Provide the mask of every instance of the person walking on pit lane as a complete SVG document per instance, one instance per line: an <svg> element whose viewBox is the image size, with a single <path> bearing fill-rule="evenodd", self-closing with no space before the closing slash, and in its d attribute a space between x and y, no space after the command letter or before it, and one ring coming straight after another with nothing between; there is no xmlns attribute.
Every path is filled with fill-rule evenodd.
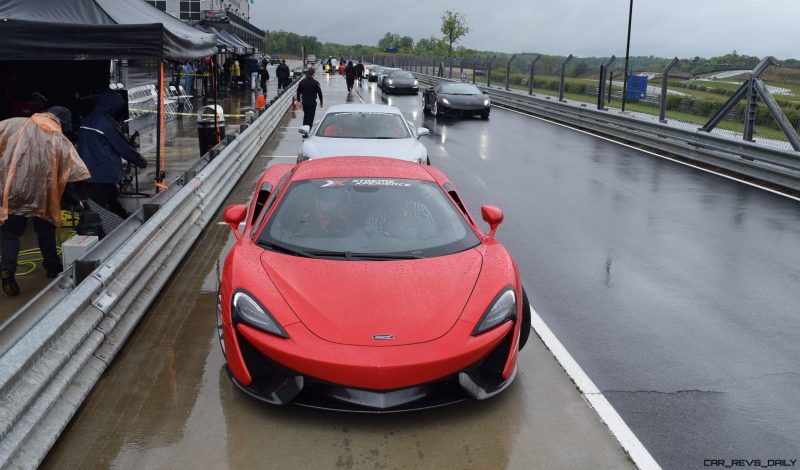
<svg viewBox="0 0 800 470"><path fill-rule="evenodd" d="M267 59L262 59L258 73L260 77L260 85L261 91L266 98L267 92L267 85L270 78L270 75L268 71L268 63Z"/></svg>
<svg viewBox="0 0 800 470"><path fill-rule="evenodd" d="M91 178L82 184L84 197L90 198L105 208L125 219L129 215L117 198L118 194L118 186L124 175L122 163L123 158L139 168L146 168L146 161L130 144L118 128L118 117L126 105L122 95L112 90L106 90L90 113L82 120L78 137L79 154L91 173Z"/></svg>
<svg viewBox="0 0 800 470"><path fill-rule="evenodd" d="M311 66L307 72L307 76L300 81L297 90L297 101L302 102L304 114L303 125L313 126L316 109L316 98L319 97L319 105L323 108L323 97L319 82L313 78L316 70Z"/></svg>
<svg viewBox="0 0 800 470"><path fill-rule="evenodd" d="M355 64L355 73L356 79L358 82L359 87L361 87L362 83L363 76L365 71L365 67L361 61L360 60L356 66Z"/></svg>
<svg viewBox="0 0 800 470"><path fill-rule="evenodd" d="M356 76L356 69L352 62L353 61L348 61L345 70L345 76L348 93L352 93L352 91Z"/></svg>
<svg viewBox="0 0 800 470"><path fill-rule="evenodd" d="M54 106L45 113L38 113L29 118L12 118L0 122L0 192L2 196L0 211L0 279L4 293L9 296L16 296L21 293L15 277L20 247L20 239L26 230L29 217L36 232L45 270L48 278L54 278L64 269L57 254L55 231L62 222L60 209L62 196L70 198L68 202L80 207L80 201L65 192L67 183L85 179L91 176L72 144L62 131L71 132L71 113L64 107Z"/></svg>
<svg viewBox="0 0 800 470"><path fill-rule="evenodd" d="M284 90L289 86L290 69L286 64L285 59L282 59L280 64L276 68L275 72L277 77L279 90Z"/></svg>

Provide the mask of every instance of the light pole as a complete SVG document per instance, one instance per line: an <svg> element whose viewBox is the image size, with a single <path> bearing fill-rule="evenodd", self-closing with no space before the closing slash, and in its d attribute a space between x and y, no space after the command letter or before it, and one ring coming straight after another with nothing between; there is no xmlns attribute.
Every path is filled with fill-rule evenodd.
<svg viewBox="0 0 800 470"><path fill-rule="evenodd" d="M624 113L625 107L627 90L629 67L629 52L630 48L631 28L632 20L633 0L630 0L629 14L628 23L627 40L625 60L625 65L623 85L623 89L621 109Z"/></svg>

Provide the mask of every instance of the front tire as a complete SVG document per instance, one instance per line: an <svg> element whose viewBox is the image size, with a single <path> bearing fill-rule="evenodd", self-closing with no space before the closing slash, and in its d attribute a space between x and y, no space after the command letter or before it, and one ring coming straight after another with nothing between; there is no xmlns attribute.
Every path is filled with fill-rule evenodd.
<svg viewBox="0 0 800 470"><path fill-rule="evenodd" d="M523 305L522 303L522 319L518 350L522 350L526 344L529 338L531 330L531 310L528 298L524 288L523 287L522 292Z"/></svg>

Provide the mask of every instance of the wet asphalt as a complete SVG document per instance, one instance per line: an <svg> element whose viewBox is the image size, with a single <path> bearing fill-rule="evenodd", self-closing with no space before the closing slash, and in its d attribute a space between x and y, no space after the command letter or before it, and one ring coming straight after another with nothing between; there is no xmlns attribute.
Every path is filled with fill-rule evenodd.
<svg viewBox="0 0 800 470"><path fill-rule="evenodd" d="M474 214L482 204L500 205L506 215L497 235L517 259L532 305L664 469L707 468L711 461L800 459L800 341L800 202L517 113L495 108L489 121L431 118L421 114L421 96L384 96L372 84L347 100L386 103L400 107L409 119L432 130L423 138L432 162L450 176ZM551 436L542 429L580 428L593 413L579 400L555 412L551 403L575 390L539 390L539 369L522 368L520 381L495 400L377 421L361 417L327 414L293 408L276 410L246 399L228 384L212 332L216 263L233 239L224 227L211 227L197 246L215 255L187 261L94 392L45 463L45 468L91 468L96 461L103 467L121 468L202 465L228 469L269 457L269 466L376 467L553 468L613 468L624 464L608 450L580 449L596 440L593 434ZM297 151L299 115L264 149L263 163L288 162ZM258 173L250 171L231 199L247 197ZM572 460L558 460L551 451L558 447L576 454ZM541 342L522 356L537 357ZM587 452L603 461L584 460ZM311 441L315 452L301 451ZM541 370L554 365L540 360Z"/></svg>
<svg viewBox="0 0 800 470"><path fill-rule="evenodd" d="M707 468L714 461L750 460L800 462L800 202L514 112L494 108L489 121L421 117L419 96L386 97L379 92L362 94L369 101L391 103L431 130L431 136L423 138L432 163L450 176L474 213L482 203L499 205L506 214L497 236L515 255L533 306L660 464L669 469Z"/></svg>
<svg viewBox="0 0 800 470"><path fill-rule="evenodd" d="M362 415L318 411L293 406L276 408L254 400L235 389L226 375L214 325L217 288L221 262L235 239L228 227L215 223L208 227L92 392L46 459L41 468L221 468L454 468L477 469L514 468L632 468L629 460L536 335L521 354L518 378L507 391L485 402L466 402L434 410L393 415ZM297 131L303 112L289 113L225 203L240 203L250 197L256 182L266 166L293 162L301 140ZM345 96L343 79L320 76L327 105L343 102L359 102L358 95Z"/></svg>

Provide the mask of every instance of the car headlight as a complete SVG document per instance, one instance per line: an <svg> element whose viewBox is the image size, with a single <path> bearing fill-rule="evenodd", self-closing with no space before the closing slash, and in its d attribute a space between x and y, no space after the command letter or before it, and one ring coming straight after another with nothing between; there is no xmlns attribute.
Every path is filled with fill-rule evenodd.
<svg viewBox="0 0 800 470"><path fill-rule="evenodd" d="M509 286L497 296L491 305L483 315L472 333L474 337L497 326L510 319L516 318L517 310L516 297L513 289Z"/></svg>
<svg viewBox="0 0 800 470"><path fill-rule="evenodd" d="M265 308L260 305L257 301L244 292L239 291L234 294L232 303L233 307L233 313L239 317L245 322L264 331L279 337L285 338L289 337L287 333Z"/></svg>
<svg viewBox="0 0 800 470"><path fill-rule="evenodd" d="M388 81L387 79L387 83L390 85L393 85L394 81L393 83L393 80L389 79Z"/></svg>
<svg viewBox="0 0 800 470"><path fill-rule="evenodd" d="M449 100L445 98L442 98L441 100L443 104L448 105L450 105L451 104Z"/></svg>
<svg viewBox="0 0 800 470"><path fill-rule="evenodd" d="M418 80L415 79L413 83L414 86L418 86L419 82L418 84Z"/></svg>
<svg viewBox="0 0 800 470"><path fill-rule="evenodd" d="M485 98L483 103L485 107L490 105L490 100L489 98Z"/></svg>

